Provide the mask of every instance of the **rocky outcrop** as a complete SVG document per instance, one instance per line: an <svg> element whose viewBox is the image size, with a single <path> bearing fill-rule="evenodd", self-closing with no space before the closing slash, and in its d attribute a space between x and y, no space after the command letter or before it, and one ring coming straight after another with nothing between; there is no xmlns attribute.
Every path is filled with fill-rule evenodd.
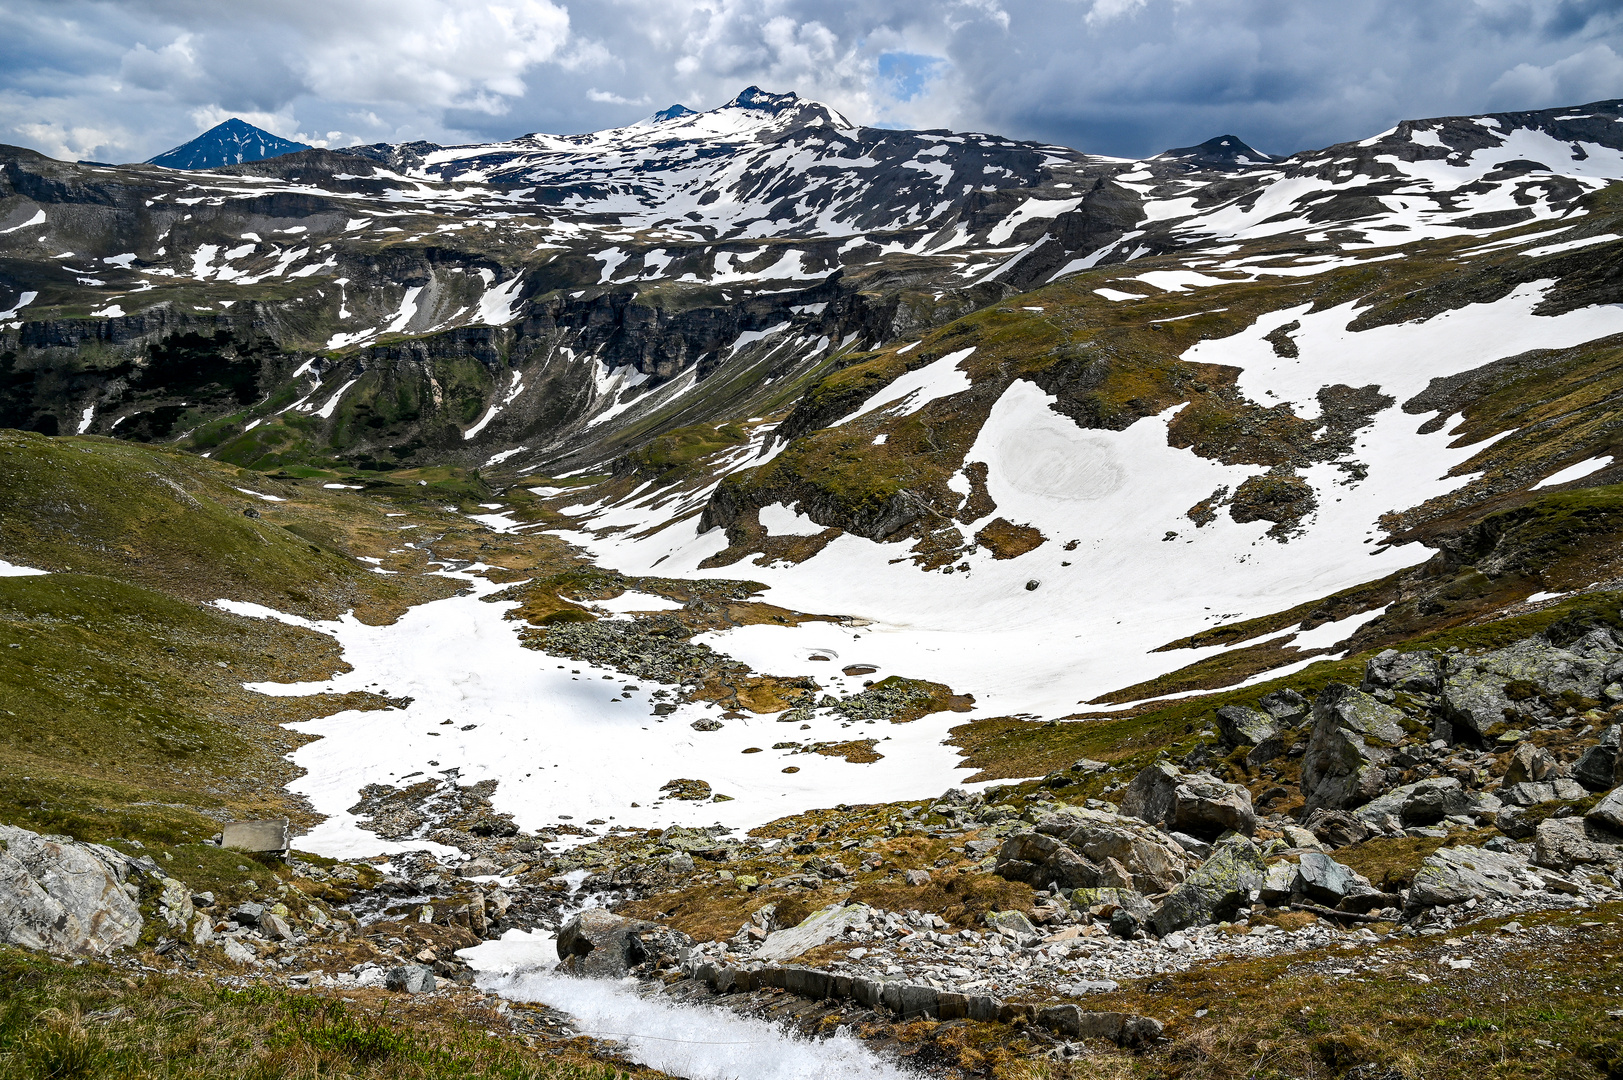
<svg viewBox="0 0 1623 1080"><path fill-rule="evenodd" d="M1314 726L1303 758L1301 787L1308 813L1320 808L1343 809L1359 806L1380 794L1385 785L1385 768L1392 756L1390 749L1403 741L1405 714L1369 695L1342 684L1331 683L1318 695L1312 711Z"/></svg>
<svg viewBox="0 0 1623 1080"><path fill-rule="evenodd" d="M1451 723L1478 739L1486 739L1489 729L1517 715L1518 705L1536 692L1555 698L1567 695L1593 702L1604 700L1623 700L1623 688L1614 695L1607 693L1623 675L1623 658L1617 655L1622 647L1609 629L1596 628L1562 649L1541 638L1529 638L1502 649L1469 658L1451 657L1442 688L1444 710Z"/></svg>
<svg viewBox="0 0 1623 1080"><path fill-rule="evenodd" d="M994 872L1006 878L1045 888L1055 883L1066 889L1119 888L1149 893L1162 892L1182 881L1191 861L1177 844L1142 821L1105 811L1073 807L1065 813L1046 816L1038 821L1035 831L1021 831L1008 837L998 854Z"/></svg>
<svg viewBox="0 0 1623 1080"><path fill-rule="evenodd" d="M1221 841L1214 847L1214 853L1169 894L1156 912L1153 921L1156 932L1163 936L1188 927L1232 918L1261 891L1268 869L1261 851L1246 838L1235 836Z"/></svg>
<svg viewBox="0 0 1623 1080"><path fill-rule="evenodd" d="M144 923L137 905L121 883L118 865L92 847L63 836L40 835L16 827L0 825L0 941L62 955L93 957L135 944Z"/></svg>
<svg viewBox="0 0 1623 1080"><path fill-rule="evenodd" d="M1457 778L1445 777L1426 780L1396 788L1372 800L1353 812L1353 816L1376 830L1390 832L1400 831L1405 828L1435 825L1448 817L1464 814L1478 804Z"/></svg>
<svg viewBox="0 0 1623 1080"><path fill-rule="evenodd" d="M1423 908L1450 905L1486 898L1519 898L1527 888L1522 879L1527 864L1513 855L1472 847L1444 848L1427 857L1416 874L1408 895L1406 906L1411 913Z"/></svg>
<svg viewBox="0 0 1623 1080"><path fill-rule="evenodd" d="M1206 773L1184 775L1175 766L1160 761L1146 768L1130 783L1121 800L1122 812L1148 822L1209 841L1229 831L1250 835L1255 829L1256 817L1248 790L1239 785L1225 783Z"/></svg>

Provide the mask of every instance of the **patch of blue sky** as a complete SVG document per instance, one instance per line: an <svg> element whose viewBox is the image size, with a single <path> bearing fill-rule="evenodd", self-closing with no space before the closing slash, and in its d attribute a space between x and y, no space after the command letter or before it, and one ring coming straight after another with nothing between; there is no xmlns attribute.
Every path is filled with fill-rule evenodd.
<svg viewBox="0 0 1623 1080"><path fill-rule="evenodd" d="M928 84L940 75L947 62L944 57L904 52L884 52L877 59L877 72L880 79L886 86L892 98L899 103L911 101L925 91Z"/></svg>

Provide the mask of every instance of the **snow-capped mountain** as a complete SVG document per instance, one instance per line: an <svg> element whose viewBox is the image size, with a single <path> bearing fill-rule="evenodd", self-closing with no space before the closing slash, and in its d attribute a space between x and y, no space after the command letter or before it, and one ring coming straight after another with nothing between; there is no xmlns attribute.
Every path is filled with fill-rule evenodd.
<svg viewBox="0 0 1623 1080"><path fill-rule="evenodd" d="M262 160L310 149L307 144L286 140L237 118L231 118L186 143L150 159L145 163L175 169L210 169Z"/></svg>

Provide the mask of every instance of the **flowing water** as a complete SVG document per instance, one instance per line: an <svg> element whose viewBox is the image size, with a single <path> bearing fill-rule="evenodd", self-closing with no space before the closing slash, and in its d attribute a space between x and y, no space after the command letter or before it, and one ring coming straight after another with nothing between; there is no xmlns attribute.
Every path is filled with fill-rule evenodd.
<svg viewBox="0 0 1623 1080"><path fill-rule="evenodd" d="M763 1020L739 1016L725 1010L678 1004L637 994L636 982L586 979L551 973L557 958L551 934L509 931L503 938L459 953L481 972L477 985L514 1001L542 1003L571 1015L579 1033L619 1043L634 1061L689 1080L907 1080L912 1075L878 1056L859 1040L844 1034L817 1040L801 1038Z"/></svg>

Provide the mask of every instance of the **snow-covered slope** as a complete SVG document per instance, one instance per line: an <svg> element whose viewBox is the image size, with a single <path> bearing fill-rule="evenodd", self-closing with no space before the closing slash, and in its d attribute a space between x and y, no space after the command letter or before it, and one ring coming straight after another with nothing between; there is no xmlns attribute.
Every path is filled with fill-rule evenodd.
<svg viewBox="0 0 1623 1080"><path fill-rule="evenodd" d="M145 163L176 169L207 169L252 162L310 149L309 145L281 138L237 118L231 118L190 141L150 159Z"/></svg>

